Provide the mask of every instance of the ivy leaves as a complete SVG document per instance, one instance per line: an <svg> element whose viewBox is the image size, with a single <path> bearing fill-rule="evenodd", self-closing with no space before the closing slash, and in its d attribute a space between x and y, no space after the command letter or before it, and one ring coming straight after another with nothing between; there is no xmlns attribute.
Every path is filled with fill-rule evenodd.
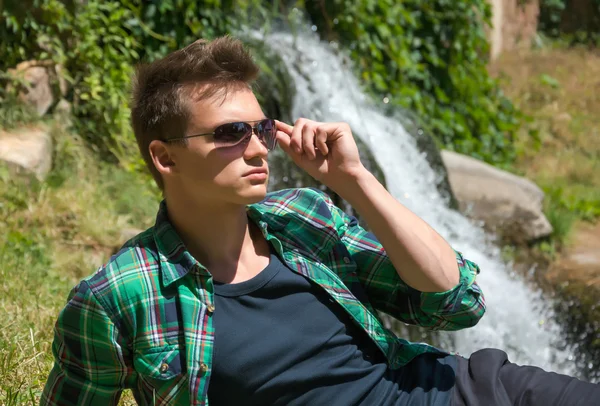
<svg viewBox="0 0 600 406"><path fill-rule="evenodd" d="M338 0L322 3L318 7L312 2L306 2L306 7L314 23L322 29L337 20L331 40L336 40L352 50L352 55L361 76L372 93L379 98L386 95L392 103L415 111L438 139L448 148L496 163L510 161L515 156L511 144L511 135L518 128L520 115L499 89L498 85L489 75L486 68L489 47L484 29L491 19L491 8L486 0L470 0L459 2L447 0L434 0L425 2L417 0L395 1L364 1Z"/></svg>

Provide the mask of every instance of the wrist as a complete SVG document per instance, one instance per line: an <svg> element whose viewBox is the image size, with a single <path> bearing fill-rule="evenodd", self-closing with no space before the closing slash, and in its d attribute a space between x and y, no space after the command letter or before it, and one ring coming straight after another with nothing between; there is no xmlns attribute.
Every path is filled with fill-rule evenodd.
<svg viewBox="0 0 600 406"><path fill-rule="evenodd" d="M379 183L375 176L371 173L363 166L362 166L351 171L346 172L344 176L336 179L329 187L345 200L351 204L360 196L365 194L370 185Z"/></svg>

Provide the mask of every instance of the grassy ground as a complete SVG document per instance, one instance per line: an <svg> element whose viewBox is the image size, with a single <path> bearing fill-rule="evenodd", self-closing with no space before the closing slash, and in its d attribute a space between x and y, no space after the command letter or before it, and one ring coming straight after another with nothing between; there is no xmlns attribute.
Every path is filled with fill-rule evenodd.
<svg viewBox="0 0 600 406"><path fill-rule="evenodd" d="M134 176L115 166L99 165L76 137L62 132L56 139L55 167L45 183L12 178L5 167L0 168L0 229L8 231L0 233L0 385L0 405L36 404L52 364L51 346L53 325L60 309L64 305L69 292L79 279L92 273L110 254L120 241L120 233L123 228L149 226L153 220L157 199L142 176Z"/></svg>
<svg viewBox="0 0 600 406"><path fill-rule="evenodd" d="M547 197L545 212L556 230L551 244L567 242L572 226L581 221L596 221L600 215L600 114L600 53L586 49L568 49L549 47L545 49L517 51L504 54L491 68L492 73L500 78L505 92L532 120L521 129L516 140L519 156L516 166L517 171L534 181L545 190Z"/></svg>
<svg viewBox="0 0 600 406"><path fill-rule="evenodd" d="M92 273L119 243L121 230L128 227L142 228L152 224L158 198L151 191L149 179L131 175L118 167L99 164L76 137L63 132L56 132L55 167L45 183L11 179L6 170L0 167L0 254L0 405L36 404L52 363L51 347L53 323L69 292L79 279ZM572 225L580 221L592 221L600 217L600 114L600 56L577 50L547 49L542 51L505 54L491 70L502 79L506 93L534 120L519 133L517 144L521 153L516 169L543 186L548 195L546 212L555 228L555 241L562 241L567 238ZM131 396L126 396L123 403L131 403Z"/></svg>
<svg viewBox="0 0 600 406"><path fill-rule="evenodd" d="M532 117L519 133L516 142L519 152L516 170L534 181L546 191L545 213L555 229L551 239L530 248L518 248L514 259L523 265L523 270L529 274L530 265L536 263L535 279L546 292L556 298L556 314L566 340L577 344L574 353L578 369L590 380L600 381L600 341L597 333L600 326L600 267L589 260L600 250L600 114L600 52L587 49L567 49L557 46L533 51L518 51L504 54L492 68L493 73L502 80L504 90L520 109Z"/></svg>

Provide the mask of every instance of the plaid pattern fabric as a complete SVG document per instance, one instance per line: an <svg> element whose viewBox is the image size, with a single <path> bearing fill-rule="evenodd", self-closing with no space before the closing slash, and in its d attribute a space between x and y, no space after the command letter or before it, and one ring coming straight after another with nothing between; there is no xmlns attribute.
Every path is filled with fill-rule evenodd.
<svg viewBox="0 0 600 406"><path fill-rule="evenodd" d="M56 323L53 350L55 362L41 398L42 405L101 405L116 404L123 389L131 388L140 405L209 404L206 395L211 372L214 334L211 315L214 311L213 283L209 272L189 254L168 219L163 202L154 226L134 238L93 275L80 282L73 290ZM404 322L436 329L455 330L475 325L485 312L484 296L475 282L479 267L456 253L460 271L460 282L454 289L440 293L422 293L411 288L401 280L375 236L361 228L355 219L336 207L327 195L317 189L288 189L269 194L262 202L248 206L247 212L289 267L320 285L336 300L369 335L384 354L391 368L399 368L417 355L427 352L444 352L427 344L408 342L385 329L377 314L380 310Z"/></svg>

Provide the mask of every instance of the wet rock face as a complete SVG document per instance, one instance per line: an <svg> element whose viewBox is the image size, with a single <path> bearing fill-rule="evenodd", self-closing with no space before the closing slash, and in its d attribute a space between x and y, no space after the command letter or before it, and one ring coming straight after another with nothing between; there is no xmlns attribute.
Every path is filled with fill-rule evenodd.
<svg viewBox="0 0 600 406"><path fill-rule="evenodd" d="M411 112L405 110L399 111L395 106L388 106L386 114L395 118L402 123L406 131L415 139L417 147L424 156L431 167L437 175L436 186L437 190L446 201L448 206L453 209L458 210L459 205L454 192L451 186L447 169L440 150L433 136L419 124L420 119Z"/></svg>
<svg viewBox="0 0 600 406"><path fill-rule="evenodd" d="M550 284L557 293L559 300L557 304L557 316L566 327L564 330L568 340L577 343L575 351L579 368L584 373L584 379L600 382L600 223L595 224L580 224L575 228L570 242L558 260L550 266L543 276L546 283Z"/></svg>
<svg viewBox="0 0 600 406"><path fill-rule="evenodd" d="M260 69L260 73L255 84L254 89L255 94L261 105L266 116L290 123L293 119L291 113L293 101L295 94L294 82L289 74L285 65L280 56L274 52L261 41L249 39L248 43L256 62Z"/></svg>

